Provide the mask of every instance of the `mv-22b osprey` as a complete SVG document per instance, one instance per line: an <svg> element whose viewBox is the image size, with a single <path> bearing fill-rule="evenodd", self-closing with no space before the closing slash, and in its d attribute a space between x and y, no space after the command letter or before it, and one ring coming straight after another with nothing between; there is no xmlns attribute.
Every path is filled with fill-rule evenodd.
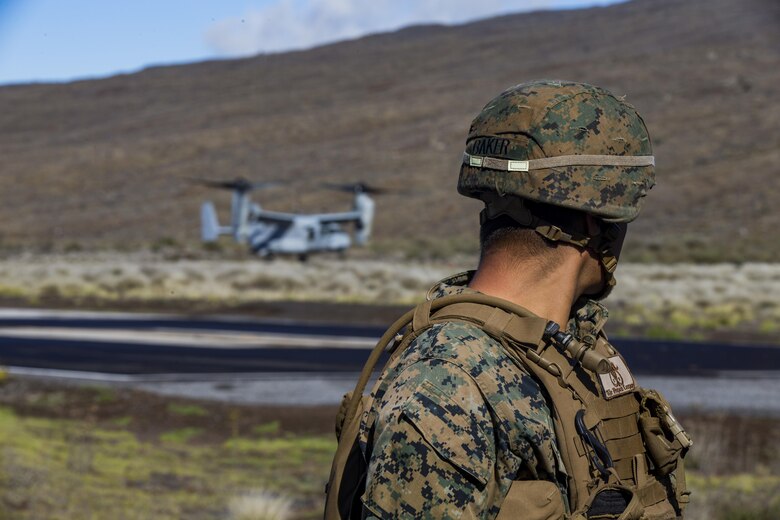
<svg viewBox="0 0 780 520"><path fill-rule="evenodd" d="M379 189L369 187L364 184L326 184L325 188L354 193L352 211L315 214L299 214L263 210L260 205L250 200L249 192L280 184L276 182L253 183L245 179L240 178L232 181L197 180L198 183L213 188L233 190L230 225L220 226L214 204L206 201L201 207L201 221L202 239L206 242L216 241L220 235L231 235L236 242L247 244L251 251L262 257L271 258L275 255L296 255L304 261L311 252L345 252L352 244L352 237L341 227L345 224L354 224L354 242L361 246L366 243L371 233L375 204L370 195L381 193Z"/></svg>

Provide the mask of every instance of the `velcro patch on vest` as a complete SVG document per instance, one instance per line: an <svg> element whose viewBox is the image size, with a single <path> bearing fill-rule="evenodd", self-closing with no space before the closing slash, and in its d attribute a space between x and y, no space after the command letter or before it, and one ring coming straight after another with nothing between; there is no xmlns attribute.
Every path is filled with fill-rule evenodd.
<svg viewBox="0 0 780 520"><path fill-rule="evenodd" d="M603 394L606 399L610 399L632 392L636 387L636 383L631 373L623 360L620 356L614 356L608 359L613 370L605 374L599 374L599 377L603 391Z"/></svg>

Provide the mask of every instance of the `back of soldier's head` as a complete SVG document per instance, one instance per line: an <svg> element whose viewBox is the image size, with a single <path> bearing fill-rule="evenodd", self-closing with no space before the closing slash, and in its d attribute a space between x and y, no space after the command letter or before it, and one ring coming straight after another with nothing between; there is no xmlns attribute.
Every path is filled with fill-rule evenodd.
<svg viewBox="0 0 780 520"><path fill-rule="evenodd" d="M551 244L562 242L594 249L609 274L613 272L617 261L616 238L638 214L649 189L654 185L654 161L651 142L644 122L633 106L602 88L580 83L544 80L524 83L508 89L488 103L471 124L458 183L458 190L461 194L484 201L486 206L481 216L483 253L497 241L489 239L499 230L508 228L507 217L519 228L532 229ZM594 216L601 224L595 234L584 223L585 214ZM505 241L509 233L501 231Z"/></svg>

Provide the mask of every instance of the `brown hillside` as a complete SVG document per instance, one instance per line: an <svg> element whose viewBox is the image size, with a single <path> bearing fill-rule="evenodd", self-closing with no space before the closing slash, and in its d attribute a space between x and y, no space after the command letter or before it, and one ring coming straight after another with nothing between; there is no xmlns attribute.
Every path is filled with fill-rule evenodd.
<svg viewBox="0 0 780 520"><path fill-rule="evenodd" d="M148 69L136 74L65 84L0 87L0 241L6 247L49 247L75 243L85 247L142 246L164 239L195 243L198 239L198 207L203 198L215 198L224 218L228 194L210 192L180 180L188 176L291 180L294 186L257 195L272 210L335 210L350 204L349 196L308 189L317 182L361 180L415 192L391 194L380 199L375 238L380 247L395 243L408 250L430 241L438 247L447 235L461 248L474 248L478 204L457 196L454 189L464 137L472 116L497 92L517 82L540 77L580 80L604 86L634 103L645 117L656 146L659 181L633 234L634 258L695 259L777 259L780 254L780 38L780 4L774 0L639 0L606 8L513 15L455 27L424 26L293 53Z"/></svg>

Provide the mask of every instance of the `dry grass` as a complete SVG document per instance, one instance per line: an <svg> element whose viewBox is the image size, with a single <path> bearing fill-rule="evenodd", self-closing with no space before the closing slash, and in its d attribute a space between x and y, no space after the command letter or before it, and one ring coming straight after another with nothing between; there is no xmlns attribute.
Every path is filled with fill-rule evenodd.
<svg viewBox="0 0 780 520"><path fill-rule="evenodd" d="M763 475L747 474L732 475L724 477L703 477L693 474L689 480L694 493L691 504L685 517L688 520L777 520L780 516L780 477Z"/></svg>
<svg viewBox="0 0 780 520"><path fill-rule="evenodd" d="M180 308L216 308L256 301L295 300L407 305L419 300L430 286L447 275L474 266L476 258L461 256L452 261L421 261L315 258L306 263L287 260L268 262L256 260L169 260L160 254L73 253L56 255L20 255L0 261L0 299L36 305L108 306L131 302L170 302ZM780 328L780 264L624 264L619 265L617 275L619 283L607 302L615 319L612 330L619 333L692 337L713 331L738 331L772 338Z"/></svg>
<svg viewBox="0 0 780 520"><path fill-rule="evenodd" d="M0 295L15 297L23 294L30 301L69 299L75 301L91 298L110 300L136 299L143 300L174 300L239 301L292 299L297 300L348 301L397 303L414 301L435 281L465 266L440 263L398 263L393 261L348 259L344 261L318 257L306 263L284 260L269 262L254 260L243 261L193 260L167 261L158 255L146 254L99 254L26 255L0 261Z"/></svg>
<svg viewBox="0 0 780 520"><path fill-rule="evenodd" d="M283 496L274 494L263 490L256 490L241 496L236 497L230 501L229 507L231 520L288 520L292 514L292 501Z"/></svg>
<svg viewBox="0 0 780 520"><path fill-rule="evenodd" d="M623 264L618 267L618 284L608 301L613 312L624 325L631 326L639 325L658 334L688 337L697 331L740 330L759 333L770 338L780 330L780 264L720 264L706 265L684 264Z"/></svg>

